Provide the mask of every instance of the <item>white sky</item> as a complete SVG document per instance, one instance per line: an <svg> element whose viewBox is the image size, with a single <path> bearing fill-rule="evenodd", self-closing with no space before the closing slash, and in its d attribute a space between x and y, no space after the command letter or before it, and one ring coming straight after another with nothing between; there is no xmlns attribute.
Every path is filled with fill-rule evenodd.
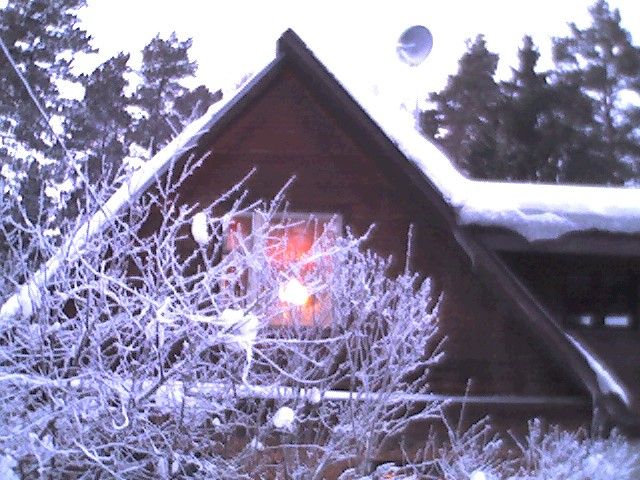
<svg viewBox="0 0 640 480"><path fill-rule="evenodd" d="M175 30L180 38L193 37L192 57L199 63L198 81L214 89L237 83L245 74L258 71L273 57L277 38L288 27L293 28L322 61L330 57L332 68L336 61L371 78L371 83L387 89L399 77L392 72L406 75L406 68L397 66L394 49L399 36L408 26L424 24L434 33L434 47L430 56L412 76L415 87L422 95L444 87L448 75L456 73L458 60L465 50L465 40L484 32L490 50L500 54L499 76L507 78L511 67L517 64L517 51L523 35L531 33L542 54L542 67L550 67L550 37L568 35L567 22L574 21L581 27L589 24L588 7L594 2L590 0L473 0L423 1L389 0L384 1L336 0L309 1L299 0L224 0L88 0L88 6L80 16L101 54L97 59L86 61L84 69L89 69L119 51L139 52L157 32L165 37ZM609 0L610 6L620 8L623 26L633 34L635 44L640 43L640 0Z"/></svg>

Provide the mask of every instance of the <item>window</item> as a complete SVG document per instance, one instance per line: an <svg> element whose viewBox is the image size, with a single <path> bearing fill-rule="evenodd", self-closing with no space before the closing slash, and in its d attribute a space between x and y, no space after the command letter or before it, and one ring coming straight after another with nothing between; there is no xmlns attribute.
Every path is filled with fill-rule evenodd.
<svg viewBox="0 0 640 480"><path fill-rule="evenodd" d="M601 328L622 329L634 327L638 323L639 311L639 287L638 276L632 272L619 269L609 269L603 266L602 270L568 274L565 283L565 299L567 310L566 320L570 326L582 328Z"/></svg>
<svg viewBox="0 0 640 480"><path fill-rule="evenodd" d="M331 214L287 213L274 216L267 226L265 217L261 213L257 212L252 214L238 215L230 223L225 239L223 251L228 254L239 248L248 248L245 239L250 233L259 231L267 232L263 247L269 274L276 276L275 282L265 280L265 272L252 270L244 273L241 287L254 292L266 285L278 284L274 292L265 292L277 295L278 311L271 319L271 325L288 325L295 322L302 325L328 325L331 321L331 302L330 295L319 281L319 277L327 278L331 274L334 267L331 255L322 255L312 247L319 241L321 250L326 251L333 246L342 229L342 221L340 216Z"/></svg>

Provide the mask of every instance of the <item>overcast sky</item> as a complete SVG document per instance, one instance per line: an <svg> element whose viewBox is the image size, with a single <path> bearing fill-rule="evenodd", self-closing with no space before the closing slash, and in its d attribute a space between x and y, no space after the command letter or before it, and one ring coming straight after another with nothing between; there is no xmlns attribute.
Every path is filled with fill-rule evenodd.
<svg viewBox="0 0 640 480"><path fill-rule="evenodd" d="M442 89L448 76L457 70L457 62L465 49L465 40L479 33L485 34L489 49L500 54L499 74L504 78L516 61L517 50L523 35L531 33L543 56L543 67L550 67L550 37L568 35L567 21L575 21L580 27L589 25L588 7L594 2L585 0L522 0L374 1L321 0L312 2L300 0L236 1L196 0L88 0L88 6L80 15L85 27L94 38L94 46L100 49L102 60L120 51L138 52L157 33L166 36L175 30L180 38L193 37L192 57L199 63L198 83L205 83L211 88L227 87L237 82L245 75L261 69L274 55L276 39L287 28L292 27L321 59L337 62L371 77L372 84L393 82L387 78L389 71L398 68L394 49L400 34L410 25L423 24L432 31L434 38L433 52L420 68L410 71L423 92ZM623 26L631 32L636 44L640 43L640 0L610 0L609 4L620 9ZM98 58L84 62L85 70L98 64Z"/></svg>

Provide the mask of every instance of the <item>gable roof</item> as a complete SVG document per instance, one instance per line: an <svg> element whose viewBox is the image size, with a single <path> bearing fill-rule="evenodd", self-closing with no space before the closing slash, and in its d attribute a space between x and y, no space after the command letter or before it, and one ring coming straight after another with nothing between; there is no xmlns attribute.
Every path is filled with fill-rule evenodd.
<svg viewBox="0 0 640 480"><path fill-rule="evenodd" d="M623 234L640 234L640 190L550 185L532 185L473 181L462 176L439 149L429 142L416 130L412 115L355 84L347 90L292 30L287 30L279 40L276 57L235 95L229 96L212 106L204 116L194 122L129 178L95 214L87 220L52 258L0 308L0 323L14 316L30 316L39 292L62 263L80 255L87 239L109 225L116 214L125 209L175 162L189 154L197 154L257 96L277 75L285 65L295 68L333 108L340 110L343 118L359 131L435 208L448 224L461 247L468 253L480 275L508 300L545 346L551 355L586 386L595 400L613 395L616 400L608 411L619 423L640 423L640 400L629 393L630 385L624 385L576 339L567 336L555 318L533 296L498 255L476 236L468 227L483 227L501 228L516 232L528 241L551 240L569 233L594 231Z"/></svg>

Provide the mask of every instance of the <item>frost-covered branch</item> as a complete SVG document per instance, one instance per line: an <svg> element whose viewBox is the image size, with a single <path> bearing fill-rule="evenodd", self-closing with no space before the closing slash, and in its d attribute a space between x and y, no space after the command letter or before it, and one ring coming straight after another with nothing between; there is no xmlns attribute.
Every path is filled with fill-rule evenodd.
<svg viewBox="0 0 640 480"><path fill-rule="evenodd" d="M247 478L305 470L320 479L328 468L346 458L354 459L362 472L370 470L390 439L400 435L411 421L436 415L437 398L428 396L426 373L437 355L431 340L435 331L438 299L431 297L429 284L408 273L393 279L387 277L387 262L362 248L363 238L339 237L328 224L321 228L315 219L288 220L283 190L271 203L247 203L242 181L210 205L181 204L178 187L198 162L190 162L181 170L174 166L141 197L126 200L120 190L102 205L87 203L89 223L69 222L65 229L71 241L44 243L40 225L25 225L19 236L28 242L14 247L14 259L31 249L39 252L42 268L33 275L33 262L6 265L4 283L15 290L16 314L4 315L0 331L0 413L6 421L0 426L0 449L10 455L24 478L107 475L118 478L154 478L179 475L203 478ZM309 250L295 258L286 257L289 230L308 226L316 238ZM234 221L243 218L257 218L243 236L233 232ZM295 298L295 287L308 297L300 304ZM284 461L274 464L269 457L282 454Z"/></svg>

